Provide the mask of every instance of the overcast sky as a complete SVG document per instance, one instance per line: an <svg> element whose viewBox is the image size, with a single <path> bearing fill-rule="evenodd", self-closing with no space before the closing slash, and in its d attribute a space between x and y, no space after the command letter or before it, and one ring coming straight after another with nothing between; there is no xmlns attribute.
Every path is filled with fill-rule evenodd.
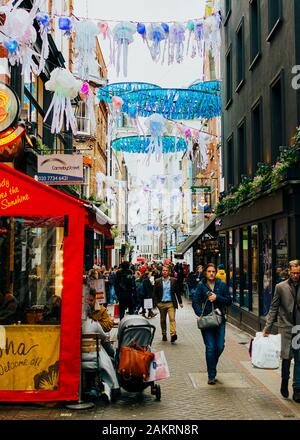
<svg viewBox="0 0 300 440"><path fill-rule="evenodd" d="M205 4L205 0L109 0L105 1L87 0L74 0L74 14L80 16L86 16L97 19L122 21L139 21L143 22L156 21L186 21L193 18L201 18L204 14ZM136 34L135 39L129 48L128 74L126 78L121 75L117 77L113 66L109 66L109 42L104 40L100 36L100 43L109 71L109 82L132 81L139 81L155 83L165 87L185 87L201 77L201 64L199 56L193 59L187 56L181 64L166 65L156 64L152 61L148 48L145 43ZM116 23L110 23L112 26Z"/></svg>

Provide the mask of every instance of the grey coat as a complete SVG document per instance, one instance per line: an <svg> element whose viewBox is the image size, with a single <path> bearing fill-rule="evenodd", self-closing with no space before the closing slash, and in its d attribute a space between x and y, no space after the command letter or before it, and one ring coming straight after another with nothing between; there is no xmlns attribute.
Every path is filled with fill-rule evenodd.
<svg viewBox="0 0 300 440"><path fill-rule="evenodd" d="M288 359L291 357L292 329L294 325L293 312L295 301L295 291L289 283L289 279L276 285L274 295L264 330L270 332L273 325L278 316L278 322L279 332L282 337L281 343L282 343L281 355L282 359Z"/></svg>

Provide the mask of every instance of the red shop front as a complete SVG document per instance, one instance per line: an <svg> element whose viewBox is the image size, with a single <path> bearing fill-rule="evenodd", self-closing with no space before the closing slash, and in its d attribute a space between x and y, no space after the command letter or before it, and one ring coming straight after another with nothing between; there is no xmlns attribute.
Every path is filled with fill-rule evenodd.
<svg viewBox="0 0 300 440"><path fill-rule="evenodd" d="M5 165L0 164L0 289L1 293L0 308L0 401L65 401L78 400L80 365L81 315L84 248L84 232L87 221L87 211L83 202L45 185Z"/></svg>

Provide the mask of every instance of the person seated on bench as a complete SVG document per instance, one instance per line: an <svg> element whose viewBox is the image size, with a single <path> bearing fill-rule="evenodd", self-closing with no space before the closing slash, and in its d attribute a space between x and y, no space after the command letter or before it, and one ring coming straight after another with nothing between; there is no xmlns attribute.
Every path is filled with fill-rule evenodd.
<svg viewBox="0 0 300 440"><path fill-rule="evenodd" d="M87 318L82 323L82 334L98 334L100 338L99 356L97 362L97 350L94 351L82 352L82 369L87 372L87 388L96 390L96 381L97 369L101 378L103 387L102 396L109 401L119 394L119 385L112 360L108 354L104 346L107 341L107 336L98 321L95 321L92 317L92 311L90 307L88 307L87 314ZM109 343L112 350L113 349Z"/></svg>

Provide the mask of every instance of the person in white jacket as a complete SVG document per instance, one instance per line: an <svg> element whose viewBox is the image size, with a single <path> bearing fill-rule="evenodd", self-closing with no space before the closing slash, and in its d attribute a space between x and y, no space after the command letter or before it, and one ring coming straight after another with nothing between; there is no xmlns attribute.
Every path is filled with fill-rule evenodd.
<svg viewBox="0 0 300 440"><path fill-rule="evenodd" d="M88 370L94 370L99 368L99 373L103 384L104 390L102 394L109 402L113 396L118 396L120 388L114 367L111 359L102 345L101 344L99 354L99 363L97 363L97 351L87 352L82 352L81 360L82 362L82 369L88 372ZM88 316L82 323L82 334L90 334L92 333L99 334L101 341L102 342L107 340L107 334L103 330L101 326L98 321L95 321Z"/></svg>

